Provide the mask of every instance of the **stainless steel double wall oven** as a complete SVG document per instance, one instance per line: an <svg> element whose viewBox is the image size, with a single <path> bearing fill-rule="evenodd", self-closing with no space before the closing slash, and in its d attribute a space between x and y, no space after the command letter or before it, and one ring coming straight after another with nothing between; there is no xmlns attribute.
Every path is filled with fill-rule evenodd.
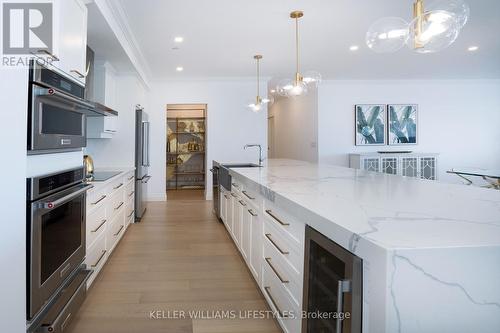
<svg viewBox="0 0 500 333"><path fill-rule="evenodd" d="M69 170L27 179L27 307L27 322L33 321L34 326L52 326L64 308L71 305L72 296L83 300L85 293L85 281L90 272L86 270L82 264L85 258L86 206L86 191L92 186L84 183L84 169L81 167ZM47 318L48 313L54 314L51 318ZM73 294L66 292L72 290Z"/></svg>

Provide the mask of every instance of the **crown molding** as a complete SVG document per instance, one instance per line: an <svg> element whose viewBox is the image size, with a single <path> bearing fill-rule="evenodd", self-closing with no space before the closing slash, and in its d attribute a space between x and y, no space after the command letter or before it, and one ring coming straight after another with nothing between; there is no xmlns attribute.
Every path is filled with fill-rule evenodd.
<svg viewBox="0 0 500 333"><path fill-rule="evenodd" d="M128 22L128 18L119 1L105 0L94 0L94 1L109 25L114 34L135 68L140 79L145 87L149 90L150 86L151 71L148 65L144 60L145 59L144 55L138 46L139 45Z"/></svg>

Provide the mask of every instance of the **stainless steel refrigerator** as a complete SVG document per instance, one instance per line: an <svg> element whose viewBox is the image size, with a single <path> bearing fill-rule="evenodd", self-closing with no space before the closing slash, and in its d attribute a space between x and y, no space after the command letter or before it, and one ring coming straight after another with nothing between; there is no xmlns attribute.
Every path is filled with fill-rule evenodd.
<svg viewBox="0 0 500 333"><path fill-rule="evenodd" d="M135 177L136 181L135 188L135 218L136 222L140 221L144 214L146 209L147 184L151 177L148 173L148 168L150 165L150 146L149 142L150 130L150 124L148 120L148 115L144 112L142 107L138 106L136 108L136 124L135 157Z"/></svg>

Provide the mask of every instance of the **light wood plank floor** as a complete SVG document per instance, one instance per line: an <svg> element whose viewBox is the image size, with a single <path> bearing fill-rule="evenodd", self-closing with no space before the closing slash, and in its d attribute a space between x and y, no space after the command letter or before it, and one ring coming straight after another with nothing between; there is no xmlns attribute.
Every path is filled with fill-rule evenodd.
<svg viewBox="0 0 500 333"><path fill-rule="evenodd" d="M156 310L165 311L182 310L186 311L197 310L213 311L224 310L268 310L266 303L246 266L222 224L218 222L212 214L211 201L193 200L172 200L167 203L149 203L145 217L141 223L131 225L88 292L87 298L69 328L69 333L153 333L160 332L185 333L250 333L254 332L277 333L281 332L276 322L272 319L191 319L187 313L185 319L150 319L150 311Z"/></svg>

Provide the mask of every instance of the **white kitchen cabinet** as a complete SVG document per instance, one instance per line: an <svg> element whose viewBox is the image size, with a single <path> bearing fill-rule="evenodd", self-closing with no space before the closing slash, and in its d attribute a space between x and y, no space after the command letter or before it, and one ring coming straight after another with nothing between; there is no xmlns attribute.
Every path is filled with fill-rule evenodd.
<svg viewBox="0 0 500 333"><path fill-rule="evenodd" d="M250 252L249 265L250 269L259 285L260 285L261 277L262 251L262 221L260 218L258 210L254 208L249 208L247 211L249 218L250 225L249 229L250 233Z"/></svg>
<svg viewBox="0 0 500 333"><path fill-rule="evenodd" d="M404 176L433 180L437 180L437 174L438 154L430 153L363 153L361 154L350 154L349 159L351 168L360 169L367 171L371 171Z"/></svg>
<svg viewBox="0 0 500 333"><path fill-rule="evenodd" d="M135 176L135 171L131 171L123 173L104 183L93 183L94 188L89 190L87 196L86 241L87 249L85 262L89 268L94 270L94 273L87 283L87 288L91 285L112 252L124 234L128 225L134 220Z"/></svg>
<svg viewBox="0 0 500 333"><path fill-rule="evenodd" d="M118 131L118 116L104 116L100 117L87 117L87 138L94 139L112 138L114 134Z"/></svg>
<svg viewBox="0 0 500 333"><path fill-rule="evenodd" d="M69 75L73 77L85 85L85 77L87 73L86 64L87 28L87 9L84 3L80 0L60 0L58 3L60 13L59 18L60 18L56 44L57 48L57 53L55 54L60 60L52 63L57 67Z"/></svg>
<svg viewBox="0 0 500 333"><path fill-rule="evenodd" d="M251 242L251 223L252 217L249 212L247 204L242 200L244 206L242 208L242 221L241 244L241 253L247 264L250 264Z"/></svg>
<svg viewBox="0 0 500 333"><path fill-rule="evenodd" d="M232 191L220 190L221 209L221 216L228 231L272 309L276 311L293 311L299 314L302 307L302 298L305 224L299 221L289 213L263 197L257 188L250 186L246 186L235 177L233 177ZM300 333L301 319L278 318L278 321L285 332L292 333Z"/></svg>

